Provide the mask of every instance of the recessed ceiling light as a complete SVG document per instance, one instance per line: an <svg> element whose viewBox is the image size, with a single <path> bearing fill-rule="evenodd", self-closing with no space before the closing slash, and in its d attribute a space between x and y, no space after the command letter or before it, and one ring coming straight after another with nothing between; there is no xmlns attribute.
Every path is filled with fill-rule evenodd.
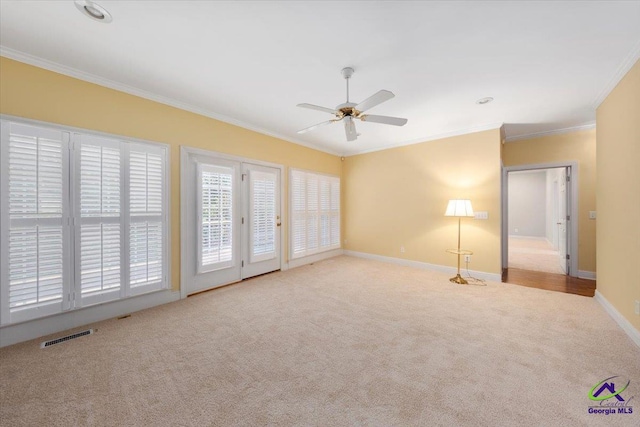
<svg viewBox="0 0 640 427"><path fill-rule="evenodd" d="M476 101L476 104L483 105L488 103L494 100L493 99L492 97L484 97L486 98L482 98Z"/></svg>
<svg viewBox="0 0 640 427"><path fill-rule="evenodd" d="M112 17L108 11L98 4L92 1L88 0L76 0L75 3L76 8L86 16L96 21L104 23L109 23L112 21Z"/></svg>

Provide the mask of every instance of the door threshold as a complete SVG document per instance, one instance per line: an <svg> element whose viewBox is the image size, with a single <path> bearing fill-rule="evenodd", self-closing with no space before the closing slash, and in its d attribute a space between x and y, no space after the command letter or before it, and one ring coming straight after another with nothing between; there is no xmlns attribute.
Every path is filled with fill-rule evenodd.
<svg viewBox="0 0 640 427"><path fill-rule="evenodd" d="M596 286L596 281L587 279L582 279L567 275L509 268L508 268L503 270L502 282L517 285L552 291L572 294L590 297L594 297Z"/></svg>

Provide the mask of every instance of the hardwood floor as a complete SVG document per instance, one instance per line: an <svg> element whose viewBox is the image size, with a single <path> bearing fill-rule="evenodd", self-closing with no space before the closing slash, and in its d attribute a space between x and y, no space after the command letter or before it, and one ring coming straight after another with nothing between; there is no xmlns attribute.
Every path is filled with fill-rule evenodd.
<svg viewBox="0 0 640 427"><path fill-rule="evenodd" d="M524 286L548 290L568 293L591 297L593 297L596 289L596 281L571 277L566 275L533 271L523 270L510 268L503 271L502 282Z"/></svg>

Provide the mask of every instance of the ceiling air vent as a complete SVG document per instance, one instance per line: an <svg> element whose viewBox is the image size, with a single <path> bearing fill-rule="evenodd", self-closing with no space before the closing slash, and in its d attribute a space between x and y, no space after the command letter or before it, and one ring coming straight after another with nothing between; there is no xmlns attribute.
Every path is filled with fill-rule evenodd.
<svg viewBox="0 0 640 427"><path fill-rule="evenodd" d="M64 342L84 336L93 334L95 330L91 329L81 331L67 336L47 341L41 343L40 348L45 348L57 344Z"/></svg>

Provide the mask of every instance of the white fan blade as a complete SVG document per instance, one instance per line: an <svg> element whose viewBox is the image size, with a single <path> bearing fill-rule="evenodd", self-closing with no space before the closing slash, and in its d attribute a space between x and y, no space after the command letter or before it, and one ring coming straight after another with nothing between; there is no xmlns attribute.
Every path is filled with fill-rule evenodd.
<svg viewBox="0 0 640 427"><path fill-rule="evenodd" d="M330 120L325 122L324 122L305 128L296 132L299 134L302 134L310 131L315 129L332 123L338 120Z"/></svg>
<svg viewBox="0 0 640 427"><path fill-rule="evenodd" d="M361 112L363 112L380 104L396 96L391 92L386 90L381 90L363 101L354 108Z"/></svg>
<svg viewBox="0 0 640 427"><path fill-rule="evenodd" d="M375 115L363 115L359 117L362 121L369 122L385 124L397 126L402 126L406 124L408 120L404 118L400 118L387 116Z"/></svg>
<svg viewBox="0 0 640 427"><path fill-rule="evenodd" d="M328 108L315 105L306 103L302 103L297 105L299 107L316 110L326 112L330 114L336 114L335 110L333 109Z"/></svg>
<svg viewBox="0 0 640 427"><path fill-rule="evenodd" d="M352 117L351 116L347 116L346 118L345 116L345 129L347 140L348 141L355 141L357 138L357 134L355 126L355 124Z"/></svg>

